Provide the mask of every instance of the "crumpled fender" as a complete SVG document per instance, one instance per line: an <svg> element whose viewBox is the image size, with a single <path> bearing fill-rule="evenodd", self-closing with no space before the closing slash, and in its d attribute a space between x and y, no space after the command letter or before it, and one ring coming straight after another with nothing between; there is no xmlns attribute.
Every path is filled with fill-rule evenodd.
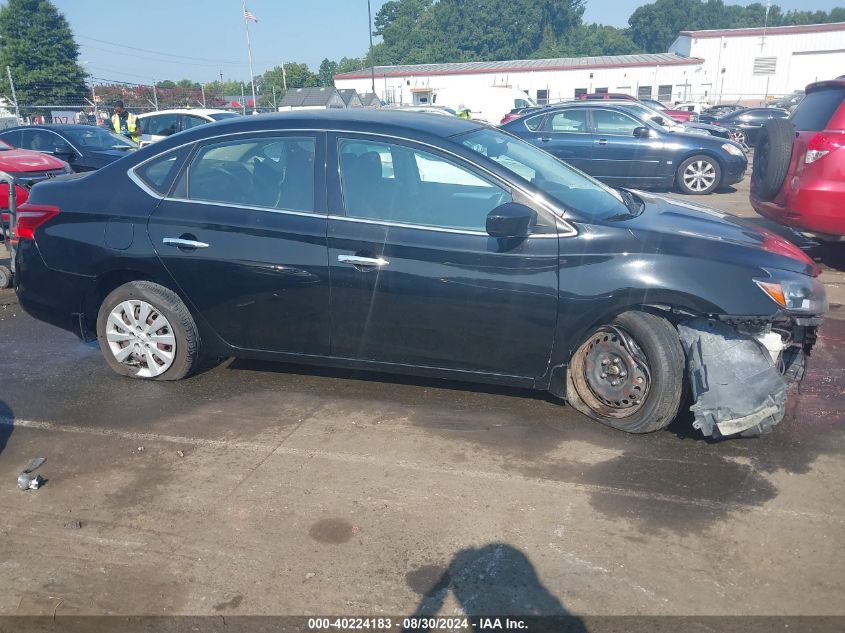
<svg viewBox="0 0 845 633"><path fill-rule="evenodd" d="M718 437L737 434L758 435L779 423L784 417L788 386L769 354L755 339L722 322L705 318L698 318L678 325L679 335L686 354L691 389L695 401L691 409L695 416L693 426L707 436Z"/></svg>

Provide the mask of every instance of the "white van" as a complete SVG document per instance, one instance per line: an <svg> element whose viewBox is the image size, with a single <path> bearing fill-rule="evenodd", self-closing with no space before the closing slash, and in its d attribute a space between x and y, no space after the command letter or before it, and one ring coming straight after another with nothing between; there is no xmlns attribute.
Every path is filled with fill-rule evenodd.
<svg viewBox="0 0 845 633"><path fill-rule="evenodd" d="M444 88L436 90L433 96L433 105L450 108L457 111L461 105L470 110L472 118L485 121L494 125L498 125L504 116L516 108L531 107L537 105L524 91L507 87L484 87L468 88Z"/></svg>

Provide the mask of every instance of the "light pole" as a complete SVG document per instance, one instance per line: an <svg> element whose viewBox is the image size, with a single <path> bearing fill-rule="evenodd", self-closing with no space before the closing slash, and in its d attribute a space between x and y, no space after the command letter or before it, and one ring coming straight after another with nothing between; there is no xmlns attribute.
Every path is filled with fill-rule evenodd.
<svg viewBox="0 0 845 633"><path fill-rule="evenodd" d="M371 11L371 0L367 0L368 8L368 21L369 43L369 53L371 69L371 83L372 93L376 95L375 86L375 77L373 53L373 27Z"/></svg>

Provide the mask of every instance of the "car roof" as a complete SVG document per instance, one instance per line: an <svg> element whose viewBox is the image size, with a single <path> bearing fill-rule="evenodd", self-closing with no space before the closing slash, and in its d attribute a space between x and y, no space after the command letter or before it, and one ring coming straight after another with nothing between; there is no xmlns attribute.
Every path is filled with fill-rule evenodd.
<svg viewBox="0 0 845 633"><path fill-rule="evenodd" d="M229 113L240 114L231 110L195 108L183 108L181 109L170 109L147 112L138 115L139 118L142 118L154 115L167 114L192 114L208 116L212 114Z"/></svg>
<svg viewBox="0 0 845 633"><path fill-rule="evenodd" d="M93 128L98 129L98 126L87 124L40 124L36 125L24 125L11 127L0 130L0 134L11 131L41 129L51 131L59 132L78 129L89 129Z"/></svg>
<svg viewBox="0 0 845 633"><path fill-rule="evenodd" d="M212 124L216 130L221 131L225 128L241 131L269 129L300 129L358 131L364 132L389 130L394 131L417 132L430 135L445 137L486 126L480 122L453 117L448 117L410 111L389 111L365 108L309 110L256 115L229 119ZM210 125L195 130L212 129Z"/></svg>

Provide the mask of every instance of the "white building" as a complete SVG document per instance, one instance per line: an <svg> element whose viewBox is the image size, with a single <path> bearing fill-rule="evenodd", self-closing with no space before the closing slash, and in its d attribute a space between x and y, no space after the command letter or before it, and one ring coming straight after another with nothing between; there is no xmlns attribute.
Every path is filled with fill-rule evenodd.
<svg viewBox="0 0 845 633"><path fill-rule="evenodd" d="M486 62L478 62L392 66L376 66L375 71L375 89L380 99L387 103L420 105L430 103L435 92L442 88L464 88L468 85L486 86L507 86L522 90L541 104L568 99L582 93L602 92L623 93L667 101L688 99L700 81L697 77L704 60L672 54L653 54ZM335 75L335 86L339 89L354 88L360 93L371 90L372 80L370 69Z"/></svg>
<svg viewBox="0 0 845 633"><path fill-rule="evenodd" d="M715 95L725 101L748 100L760 100L767 96L788 94L817 80L830 79L845 73L845 23L720 30L682 31L669 49L670 53L704 59L699 91Z"/></svg>
<svg viewBox="0 0 845 633"><path fill-rule="evenodd" d="M762 102L766 97L787 94L813 81L845 74L845 22L819 25L681 32L667 53L554 59L385 66L375 66L375 90L381 100L387 103L420 105L430 103L438 88L508 86L522 90L541 104L569 99L586 92L616 92L668 102L694 100L714 103L743 101L749 105ZM356 89L360 94L372 89L371 69L335 75L335 86L339 89Z"/></svg>

